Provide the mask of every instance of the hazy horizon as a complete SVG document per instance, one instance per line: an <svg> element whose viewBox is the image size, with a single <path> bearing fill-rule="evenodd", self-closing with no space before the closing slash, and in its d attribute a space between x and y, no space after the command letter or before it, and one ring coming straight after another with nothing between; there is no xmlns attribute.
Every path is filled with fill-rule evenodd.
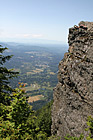
<svg viewBox="0 0 93 140"><path fill-rule="evenodd" d="M43 47L54 47L54 48L58 47L59 49L59 47L64 48L64 47L68 48L69 45L67 44L62 44L58 43L60 44L56 43L47 43L49 42L45 43L30 43L16 42L0 42L0 46L1 45L4 47L12 46L10 47L14 46L13 47L15 46L16 47L20 46L18 47L23 46L23 47L26 46L30 46Z"/></svg>

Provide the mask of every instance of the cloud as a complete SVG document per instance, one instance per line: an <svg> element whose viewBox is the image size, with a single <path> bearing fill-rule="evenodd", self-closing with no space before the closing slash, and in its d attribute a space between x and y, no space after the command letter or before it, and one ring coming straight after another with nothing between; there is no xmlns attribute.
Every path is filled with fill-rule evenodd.
<svg viewBox="0 0 93 140"><path fill-rule="evenodd" d="M23 38L42 38L44 36L41 34L16 34L16 37Z"/></svg>
<svg viewBox="0 0 93 140"><path fill-rule="evenodd" d="M24 34L23 37L31 37L31 34Z"/></svg>
<svg viewBox="0 0 93 140"><path fill-rule="evenodd" d="M44 36L41 34L36 34L22 33L16 33L18 34L11 32L13 33L9 32L8 33L1 29L0 30L0 40L6 40L4 41L8 40L11 41L15 40L20 41L18 40L27 41L35 39L41 40L39 39L44 39Z"/></svg>
<svg viewBox="0 0 93 140"><path fill-rule="evenodd" d="M41 34L33 34L32 37L35 38L40 38L44 36Z"/></svg>
<svg viewBox="0 0 93 140"><path fill-rule="evenodd" d="M26 38L31 36L31 34L16 34L15 36L19 38Z"/></svg>

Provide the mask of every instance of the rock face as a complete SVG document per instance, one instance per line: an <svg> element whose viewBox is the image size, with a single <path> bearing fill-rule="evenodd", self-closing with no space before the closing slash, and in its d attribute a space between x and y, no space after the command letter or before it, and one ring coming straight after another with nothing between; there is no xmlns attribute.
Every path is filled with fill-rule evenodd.
<svg viewBox="0 0 93 140"><path fill-rule="evenodd" d="M51 127L52 134L56 135L61 136L62 140L63 140L65 135L69 134L72 136L78 136L82 133L86 136L88 132L84 130L87 126L86 124L87 120L87 117L91 115L93 118L93 22L80 22L79 25L69 29L69 34L68 38L69 48L68 52L64 54L64 56L63 60L59 63L58 82L58 83L54 91L53 97L54 101L52 111L52 129Z"/></svg>

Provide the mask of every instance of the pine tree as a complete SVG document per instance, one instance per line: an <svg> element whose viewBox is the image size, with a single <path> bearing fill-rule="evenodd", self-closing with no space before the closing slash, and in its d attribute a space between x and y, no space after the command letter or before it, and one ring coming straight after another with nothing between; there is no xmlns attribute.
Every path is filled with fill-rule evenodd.
<svg viewBox="0 0 93 140"><path fill-rule="evenodd" d="M12 78L18 74L18 72L14 72L11 68L10 70L3 66L3 64L7 61L11 59L12 55L4 56L3 53L4 51L8 49L9 48L3 47L0 45L0 103L4 103L2 104L7 105L9 104L10 96L11 98L10 94L12 90L10 86L9 85L9 81L8 80Z"/></svg>

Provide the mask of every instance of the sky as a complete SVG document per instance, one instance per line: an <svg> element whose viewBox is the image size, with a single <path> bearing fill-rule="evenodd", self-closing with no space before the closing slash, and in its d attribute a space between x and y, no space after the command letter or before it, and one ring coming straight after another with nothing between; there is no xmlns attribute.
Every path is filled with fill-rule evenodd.
<svg viewBox="0 0 93 140"><path fill-rule="evenodd" d="M78 24L80 21L92 21L93 23L93 0L77 0L79 1L73 0L0 0L0 42L11 42L30 43L52 43L67 44L69 28L73 26Z"/></svg>

